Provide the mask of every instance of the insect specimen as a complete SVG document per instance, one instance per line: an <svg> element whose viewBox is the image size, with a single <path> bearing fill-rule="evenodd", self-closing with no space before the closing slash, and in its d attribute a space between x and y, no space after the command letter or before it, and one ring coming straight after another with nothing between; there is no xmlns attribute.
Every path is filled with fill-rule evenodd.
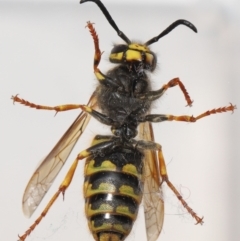
<svg viewBox="0 0 240 241"><path fill-rule="evenodd" d="M82 109L81 113L53 149L36 170L30 180L25 190L23 198L23 209L26 216L31 216L52 184L68 157L74 146L86 128L91 116L101 123L110 126L112 135L97 135L88 149L80 151L60 186L38 218L19 239L24 241L42 220L60 194L64 195L72 180L79 161L86 158L85 169L84 173L85 177L83 192L85 200L85 211L89 228L95 240L100 241L122 241L128 236L137 217L139 206L143 198L145 214L146 230L148 241L153 241L157 239L161 231L164 217L164 208L161 190L161 185L165 182L175 194L178 199L197 223L203 223L203 219L198 216L188 205L177 190L169 180L163 155L161 145L155 142L152 126L153 122L173 121L194 122L209 115L229 111L233 111L236 107L232 105L204 112L196 117L183 115L179 116L160 114L150 114L151 104L162 96L168 88L178 86L182 92L188 105L191 106L192 101L185 87L179 78L174 78L157 90L152 90L151 83L147 73L155 70L157 63L157 56L148 47L180 25L184 25L197 33L196 27L187 20L178 20L173 23L157 36L144 43L131 42L128 38L118 27L100 0L81 0L80 3L93 2L99 7L109 23L126 44L114 45L109 58L111 63L118 65L104 74L98 68L101 58L98 36L91 22L87 22L87 27L92 35L95 51L93 69L99 84L90 99L87 105L73 104L52 107L34 104L16 96L12 97L13 101L33 108L45 110L52 110L57 112L75 109Z"/></svg>

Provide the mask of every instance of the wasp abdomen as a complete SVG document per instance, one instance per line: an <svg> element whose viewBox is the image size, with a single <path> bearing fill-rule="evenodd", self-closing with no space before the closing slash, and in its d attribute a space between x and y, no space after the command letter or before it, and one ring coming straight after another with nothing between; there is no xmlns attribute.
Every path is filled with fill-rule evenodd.
<svg viewBox="0 0 240 241"><path fill-rule="evenodd" d="M97 156L93 159L87 159L85 167L85 183L84 187L85 205L85 210L90 229L93 233L95 240L100 241L117 241L124 240L131 230L138 213L138 208L142 198L142 159L143 155L137 149L123 149L114 150L110 153L106 153L104 157L100 156Z"/></svg>

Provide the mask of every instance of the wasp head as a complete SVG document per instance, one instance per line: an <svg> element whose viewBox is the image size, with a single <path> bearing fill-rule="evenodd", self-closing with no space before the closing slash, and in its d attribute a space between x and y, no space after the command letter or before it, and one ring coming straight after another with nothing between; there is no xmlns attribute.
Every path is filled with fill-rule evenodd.
<svg viewBox="0 0 240 241"><path fill-rule="evenodd" d="M135 43L131 43L129 44L122 44L114 46L109 57L110 62L124 64L130 66L141 66L141 69L146 70L148 70L152 72L156 68L157 58L155 54L149 49L149 47L143 44Z"/></svg>

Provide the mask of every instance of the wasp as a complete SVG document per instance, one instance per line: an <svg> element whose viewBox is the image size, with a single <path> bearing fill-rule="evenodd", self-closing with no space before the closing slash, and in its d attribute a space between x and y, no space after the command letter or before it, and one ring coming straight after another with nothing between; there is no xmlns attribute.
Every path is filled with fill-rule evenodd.
<svg viewBox="0 0 240 241"><path fill-rule="evenodd" d="M161 145L155 142L152 124L167 121L195 122L210 115L234 110L237 106L231 105L207 111L195 117L186 115L178 116L162 114L151 114L151 104L158 99L170 88L178 86L183 94L188 106L192 105L192 101L184 85L179 78L174 78L157 90L151 89L151 81L148 76L148 72L153 72L157 65L157 55L150 50L149 46L165 36L179 25L183 25L197 33L196 27L188 21L181 19L174 22L158 35L147 41L143 44L138 42L133 42L120 30L108 11L100 0L81 0L80 3L94 2L99 8L118 35L125 43L114 46L109 57L110 62L118 65L104 74L99 68L102 53L99 46L99 39L92 22L87 22L87 27L93 39L95 52L93 66L94 72L99 84L86 105L76 104L61 105L52 107L34 104L17 96L12 96L13 101L35 109L48 110L59 112L77 109L83 110L33 174L24 192L22 204L25 215L30 217L38 206L66 161L74 146L79 139L89 123L91 117L97 119L101 124L110 126L112 135L96 135L91 146L79 153L73 163L59 187L40 215L24 234L18 237L21 241L25 240L46 215L60 194L64 195L71 182L80 160L86 159L84 173L85 178L83 190L85 201L85 212L89 228L95 241L124 241L129 234L137 217L139 206L143 199L147 237L147 241L156 241L161 231L164 218L164 205L161 188L162 184L166 183L190 215L195 219L197 224L202 224L203 220L189 206L169 179Z"/></svg>

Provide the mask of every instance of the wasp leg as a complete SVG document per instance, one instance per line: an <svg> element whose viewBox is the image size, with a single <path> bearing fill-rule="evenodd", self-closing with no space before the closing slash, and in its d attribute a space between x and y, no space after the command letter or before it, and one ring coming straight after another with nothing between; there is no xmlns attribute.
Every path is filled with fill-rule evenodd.
<svg viewBox="0 0 240 241"><path fill-rule="evenodd" d="M203 224L203 216L202 218L198 217L198 216L189 206L178 191L175 187L170 181L168 177L166 166L163 155L161 148L159 151L158 149L158 160L159 162L160 174L162 178L162 183L165 182L166 182L168 186L174 193L178 199L182 204L183 206L188 212L197 222L196 224Z"/></svg>
<svg viewBox="0 0 240 241"><path fill-rule="evenodd" d="M31 108L33 108L41 110L53 110L57 112L64 111L66 111L80 108L81 109L86 112L92 116L100 122L106 125L111 125L113 124L113 120L107 116L101 113L96 111L90 107L86 105L69 104L65 105L61 105L52 107L50 106L46 106L35 104L20 98L16 95L17 96L12 96L13 101L22 104Z"/></svg>
<svg viewBox="0 0 240 241"><path fill-rule="evenodd" d="M200 119L208 116L212 114L216 114L225 112L230 111L234 112L234 109L238 108L235 106L237 105L232 105L230 102L230 105L226 107L222 107L215 109L209 110L197 116L198 117L184 115L182 116L165 115L161 114L157 115L148 115L143 118L144 119L139 121L143 122L147 121L151 122L155 122L170 121L174 121L172 120L178 121L191 122L195 122Z"/></svg>
<svg viewBox="0 0 240 241"><path fill-rule="evenodd" d="M23 105L40 110L53 110L57 112L68 111L68 110L79 109L79 108L86 112L94 112L94 110L87 106L86 105L72 104L61 105L52 107L50 106L39 105L28 101L24 99L19 98L18 95L14 95L16 96L12 96L11 98L15 104L16 101L17 102ZM99 118L100 120L100 117Z"/></svg>
<svg viewBox="0 0 240 241"><path fill-rule="evenodd" d="M165 92L168 88L174 87L178 85L183 93L188 106L191 106L193 102L190 97L185 87L182 82L181 82L179 78L175 78L171 80L167 83L168 84L163 85L161 89L154 91L150 91L143 94L140 94L135 97L140 99L153 101L161 97Z"/></svg>
<svg viewBox="0 0 240 241"><path fill-rule="evenodd" d="M55 193L46 206L43 211L40 215L24 234L25 235L19 236L20 241L24 241L36 227L46 215L58 197L60 193L62 193L64 198L64 195L66 190L70 185L76 169L79 161L86 158L87 157L96 155L100 155L109 151L113 148L118 145L118 139L116 138L109 141L105 141L97 144L80 152L70 168L64 179L59 187L57 192Z"/></svg>
<svg viewBox="0 0 240 241"><path fill-rule="evenodd" d="M28 106L28 107L37 109L42 110L55 110L56 112L65 111L76 109L80 108L81 110L84 106L85 105L70 104L55 106L54 107L41 105L36 104L28 101L24 99L19 98L18 95L14 95L16 96L12 96L11 98L13 101L13 103L17 102L23 105Z"/></svg>
<svg viewBox="0 0 240 241"><path fill-rule="evenodd" d="M92 36L94 42L94 46L95 50L93 67L94 69L94 73L100 84L102 84L113 87L114 88L119 88L120 86L114 80L107 76L102 73L98 67L99 64L101 60L101 57L102 53L99 47L99 41L98 36L93 26L93 23L92 23L88 21L86 26L89 30Z"/></svg>
<svg viewBox="0 0 240 241"><path fill-rule="evenodd" d="M136 141L134 140L136 147L140 149L147 150L154 150L158 152L158 156L159 168L160 175L162 179L161 183L161 185L164 181L174 193L183 206L188 212L197 222L196 224L202 224L203 222L203 216L202 218L198 217L198 216L189 206L178 191L170 181L168 177L166 166L163 155L161 145L157 143L149 141L145 141L141 140L142 141Z"/></svg>

